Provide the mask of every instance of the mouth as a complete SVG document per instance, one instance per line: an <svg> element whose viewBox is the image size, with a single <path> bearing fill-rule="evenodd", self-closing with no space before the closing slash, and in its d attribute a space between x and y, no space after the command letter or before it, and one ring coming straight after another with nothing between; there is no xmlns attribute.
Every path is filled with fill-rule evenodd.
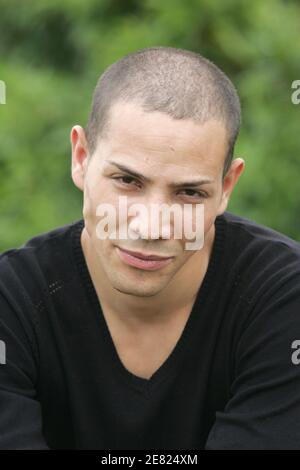
<svg viewBox="0 0 300 470"><path fill-rule="evenodd" d="M163 257L155 255L150 255L126 250L116 247L119 255L123 262L134 267L145 270L155 270L164 267L172 261L174 257Z"/></svg>

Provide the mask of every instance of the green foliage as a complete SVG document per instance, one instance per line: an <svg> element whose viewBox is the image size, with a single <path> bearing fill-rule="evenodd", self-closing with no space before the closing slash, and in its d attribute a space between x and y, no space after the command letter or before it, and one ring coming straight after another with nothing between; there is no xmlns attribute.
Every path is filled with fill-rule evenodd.
<svg viewBox="0 0 300 470"><path fill-rule="evenodd" d="M232 195L228 210L263 223L300 241L300 199L299 192L300 142L297 131L300 114L300 107L291 103L291 83L299 78L300 6L299 1L261 0L191 0L187 1L179 0L84 0L0 0L0 79L5 81L7 88L6 105L0 105L1 140L0 153L0 251L19 245L32 236L82 217L82 194L74 185L71 179L70 129L75 123L86 124L93 90L98 77L108 65L125 54L143 47L162 45L185 48L199 52L219 65L236 85L241 98L243 114L243 123L235 154L245 159L246 167Z"/></svg>

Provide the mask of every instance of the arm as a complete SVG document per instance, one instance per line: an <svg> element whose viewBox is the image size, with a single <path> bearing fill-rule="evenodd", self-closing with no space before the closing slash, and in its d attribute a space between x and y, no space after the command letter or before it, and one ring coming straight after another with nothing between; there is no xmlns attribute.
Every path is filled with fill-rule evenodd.
<svg viewBox="0 0 300 470"><path fill-rule="evenodd" d="M206 450L221 449L300 449L300 366L295 359L295 340L300 340L300 274L283 283L281 287L276 290L276 286L260 301L253 308L241 335L236 351L235 377L231 387L231 396L224 410L216 412L216 419L208 438L206 445Z"/></svg>
<svg viewBox="0 0 300 470"><path fill-rule="evenodd" d="M49 449L42 434L42 427L41 406L37 400L35 387L37 376L37 366L33 348L34 338L30 324L22 313L18 311L18 306L12 307L11 302L8 302L4 296L0 294L0 336L1 344L0 383L0 449Z"/></svg>

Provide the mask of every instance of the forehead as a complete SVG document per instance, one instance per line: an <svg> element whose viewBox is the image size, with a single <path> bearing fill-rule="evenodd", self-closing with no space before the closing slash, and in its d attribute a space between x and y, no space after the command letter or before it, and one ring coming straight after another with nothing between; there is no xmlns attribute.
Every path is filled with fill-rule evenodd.
<svg viewBox="0 0 300 470"><path fill-rule="evenodd" d="M214 173L223 166L225 156L227 149L227 134L224 124L215 120L209 120L202 124L189 120L176 120L165 114L157 111L153 112L145 112L140 105L133 103L116 103L110 110L108 133L108 137L105 141L106 153L107 158L112 155L126 155L131 161L136 157L141 165L142 162L153 164L191 167L195 165L198 169L205 168Z"/></svg>

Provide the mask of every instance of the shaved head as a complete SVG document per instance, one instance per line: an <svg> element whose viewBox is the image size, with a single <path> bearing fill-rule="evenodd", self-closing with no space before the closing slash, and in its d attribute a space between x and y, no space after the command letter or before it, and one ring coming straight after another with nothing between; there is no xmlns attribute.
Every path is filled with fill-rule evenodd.
<svg viewBox="0 0 300 470"><path fill-rule="evenodd" d="M169 47L152 47L139 50L125 56L108 67L100 77L96 86L93 97L92 107L86 129L87 144L90 156L94 153L99 138L105 138L109 130L110 116L110 111L113 105L118 102L131 102L141 105L144 111L149 112L159 111L177 120L191 119L197 123L202 124L211 119L215 119L223 123L228 135L228 149L224 163L223 178L232 161L235 142L239 132L241 117L240 101L235 87L226 75L213 63L199 54L188 50Z"/></svg>

